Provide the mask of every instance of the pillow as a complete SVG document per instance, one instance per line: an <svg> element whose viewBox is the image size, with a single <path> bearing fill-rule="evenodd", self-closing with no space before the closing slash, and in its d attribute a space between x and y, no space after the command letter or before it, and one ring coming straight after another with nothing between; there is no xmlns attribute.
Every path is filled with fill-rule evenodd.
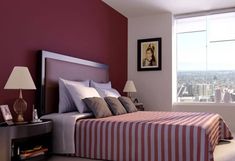
<svg viewBox="0 0 235 161"><path fill-rule="evenodd" d="M73 83L77 84L75 83L81 84L85 86L89 87L89 80L78 82L80 81L71 81L60 78L59 79L59 113L63 113L68 112L77 111L77 109L69 92L65 85L65 83Z"/></svg>
<svg viewBox="0 0 235 161"><path fill-rule="evenodd" d="M127 113L127 112L121 103L118 99L119 98L111 97L106 97L104 98L106 102L109 106L109 108L114 115L118 115Z"/></svg>
<svg viewBox="0 0 235 161"><path fill-rule="evenodd" d="M80 113L88 112L90 111L86 106L82 100L83 99L89 97L100 97L100 96L96 90L95 88L89 87L84 86L80 84L68 83L65 84L69 92L72 97L73 100L77 108Z"/></svg>
<svg viewBox="0 0 235 161"><path fill-rule="evenodd" d="M95 97L91 97L93 98L86 98L82 100L85 102L85 103L91 110L95 116L97 118L101 118L105 117L112 116L112 114L108 107L107 103L105 102L103 98Z"/></svg>
<svg viewBox="0 0 235 161"><path fill-rule="evenodd" d="M125 108L128 113L135 112L137 111L137 109L133 103L130 98L122 96L122 97L117 98L119 99L119 100Z"/></svg>
<svg viewBox="0 0 235 161"><path fill-rule="evenodd" d="M116 97L117 98L121 96L117 90L112 88L108 89L96 88L96 89L100 96L104 98L105 97Z"/></svg>
<svg viewBox="0 0 235 161"><path fill-rule="evenodd" d="M111 82L110 81L106 83L98 83L92 80L90 82L90 87L98 88L107 89L111 89Z"/></svg>

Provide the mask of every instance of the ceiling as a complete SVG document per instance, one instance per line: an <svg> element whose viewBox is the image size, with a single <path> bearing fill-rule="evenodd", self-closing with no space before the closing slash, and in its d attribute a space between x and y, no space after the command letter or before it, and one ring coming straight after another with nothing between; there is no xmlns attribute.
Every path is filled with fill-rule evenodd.
<svg viewBox="0 0 235 161"><path fill-rule="evenodd" d="M221 9L226 8L231 8L235 7L235 0L103 0L104 2L122 14L128 18L132 17L136 17L150 15L167 12L170 12L174 14L174 15L179 14L191 13L204 11Z"/></svg>

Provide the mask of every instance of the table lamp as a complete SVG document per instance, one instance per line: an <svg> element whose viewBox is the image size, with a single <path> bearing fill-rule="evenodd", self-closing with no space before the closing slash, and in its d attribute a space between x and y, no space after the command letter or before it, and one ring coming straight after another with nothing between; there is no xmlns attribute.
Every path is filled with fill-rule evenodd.
<svg viewBox="0 0 235 161"><path fill-rule="evenodd" d="M137 91L135 87L134 82L132 80L128 80L125 85L124 90L123 88L123 92L127 92L127 96L131 99L131 93L132 93Z"/></svg>
<svg viewBox="0 0 235 161"><path fill-rule="evenodd" d="M35 90L36 88L32 78L29 71L27 67L17 66L15 66L9 77L4 89L18 89L19 91L19 97L14 103L13 108L17 115L17 119L15 120L19 123L24 121L23 113L27 110L27 104L22 95L22 90Z"/></svg>

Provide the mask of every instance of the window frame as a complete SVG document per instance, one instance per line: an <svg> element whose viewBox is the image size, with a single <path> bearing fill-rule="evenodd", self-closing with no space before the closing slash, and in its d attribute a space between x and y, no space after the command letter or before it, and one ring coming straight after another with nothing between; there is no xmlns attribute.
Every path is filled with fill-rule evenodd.
<svg viewBox="0 0 235 161"><path fill-rule="evenodd" d="M178 64L177 45L177 34L180 34L176 32L176 22L178 19L189 18L197 17L202 16L206 16L206 20L208 17L208 16L216 14L221 14L225 13L234 12L235 14L235 8L231 8L233 9L217 10L216 10L200 13L195 13L183 15L175 15L174 18L174 25L173 34L174 32L173 41L174 46L173 44L174 51L172 56L174 61L173 60L172 76L172 80L173 80L172 84L174 88L172 91L172 97L173 105L183 105L198 104L199 106L203 106L207 105L211 106L211 104L217 104L221 105L222 104L228 106L234 106L235 101L233 102L228 103L220 102L181 102L177 101L179 100L177 93L178 82L177 79L177 75L178 69L177 71ZM208 47L209 43L223 42L226 41L234 41L235 43L235 39L229 40L225 40L209 41L208 38L208 26L206 26L206 57L208 57ZM200 32L199 30L197 31L189 31L188 33L196 32ZM185 33L183 32L182 32L180 33ZM208 70L207 68L206 71ZM203 29L202 31L204 31Z"/></svg>

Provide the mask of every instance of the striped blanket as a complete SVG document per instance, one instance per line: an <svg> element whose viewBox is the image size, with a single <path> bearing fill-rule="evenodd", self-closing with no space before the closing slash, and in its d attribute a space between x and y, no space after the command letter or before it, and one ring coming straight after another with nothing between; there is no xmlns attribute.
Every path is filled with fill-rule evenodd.
<svg viewBox="0 0 235 161"><path fill-rule="evenodd" d="M150 112L144 111L142 112L138 112L98 119L86 119L78 120L76 126L75 143L76 141L76 156L95 159L125 161L213 161L213 152L216 145L222 139L232 139L231 133L222 119L218 114L208 113L173 112Z"/></svg>

